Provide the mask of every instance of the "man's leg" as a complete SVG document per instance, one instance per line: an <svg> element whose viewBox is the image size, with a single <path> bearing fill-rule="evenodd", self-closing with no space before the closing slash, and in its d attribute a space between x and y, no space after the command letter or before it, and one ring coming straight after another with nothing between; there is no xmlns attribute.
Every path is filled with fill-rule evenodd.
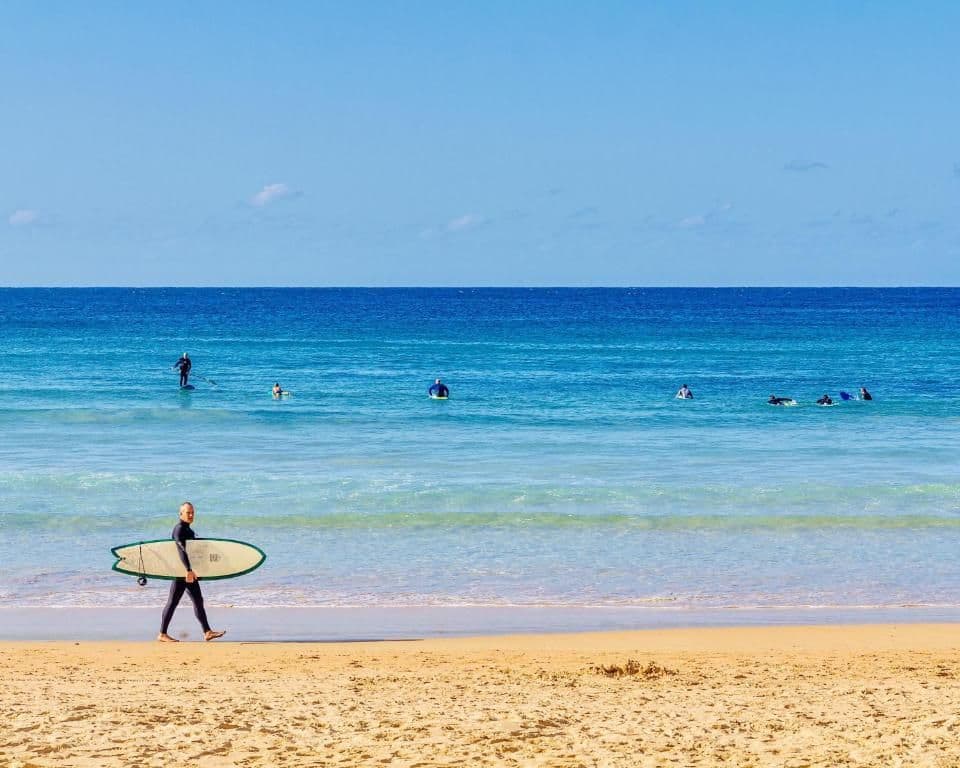
<svg viewBox="0 0 960 768"><path fill-rule="evenodd" d="M200 623L205 633L211 631L205 611L202 594L199 582L195 581L194 582L185 584L187 590L194 607L195 616Z"/></svg>
<svg viewBox="0 0 960 768"><path fill-rule="evenodd" d="M163 610L160 633L161 637L166 636L171 619L187 585L184 579L176 579L171 582L167 603Z"/></svg>
<svg viewBox="0 0 960 768"><path fill-rule="evenodd" d="M199 582L187 583L186 588L193 604L196 617L200 623L204 631L204 640L207 641L213 640L223 636L226 631L220 631L212 630L209 625L206 614L201 590Z"/></svg>

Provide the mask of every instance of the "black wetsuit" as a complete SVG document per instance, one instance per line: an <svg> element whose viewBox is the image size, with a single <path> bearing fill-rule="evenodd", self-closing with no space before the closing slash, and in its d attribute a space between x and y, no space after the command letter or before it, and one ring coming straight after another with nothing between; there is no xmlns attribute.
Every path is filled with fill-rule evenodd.
<svg viewBox="0 0 960 768"><path fill-rule="evenodd" d="M174 367L179 369L180 373L180 386L183 387L187 385L190 371L192 367L192 363L189 358L181 357L177 362Z"/></svg>
<svg viewBox="0 0 960 768"><path fill-rule="evenodd" d="M440 397L449 397L449 390L446 385L442 384L433 384L428 391L431 396Z"/></svg>
<svg viewBox="0 0 960 768"><path fill-rule="evenodd" d="M177 578L171 582L167 603L162 612L161 634L166 634L171 620L175 611L184 592L187 591L193 604L195 614L205 633L211 631L206 615L199 581L187 582L185 578ZM195 534L189 524L181 520L174 528L172 534L173 540L177 542L178 553L182 563L187 571L192 570L186 548L186 541L196 539Z"/></svg>

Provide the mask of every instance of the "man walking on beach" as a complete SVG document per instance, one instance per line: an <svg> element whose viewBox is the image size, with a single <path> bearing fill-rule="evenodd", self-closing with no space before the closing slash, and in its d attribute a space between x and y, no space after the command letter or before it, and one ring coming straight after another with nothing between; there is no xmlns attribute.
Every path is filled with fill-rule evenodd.
<svg viewBox="0 0 960 768"><path fill-rule="evenodd" d="M195 614L203 629L205 641L210 641L224 635L226 631L216 631L211 629L207 619L198 577L192 569L186 547L186 542L197 538L190 525L195 519L195 507L189 502L184 502L179 508L179 520L172 533L172 538L176 542L179 557L186 570L185 577L172 580L167 603L163 610L160 633L156 640L163 642L179 642L174 638L168 635L168 627L184 591L188 592L194 607Z"/></svg>

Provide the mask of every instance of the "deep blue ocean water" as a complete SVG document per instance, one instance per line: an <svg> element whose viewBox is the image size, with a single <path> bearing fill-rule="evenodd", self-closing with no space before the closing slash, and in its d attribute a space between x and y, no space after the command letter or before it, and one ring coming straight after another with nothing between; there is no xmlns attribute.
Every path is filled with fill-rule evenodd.
<svg viewBox="0 0 960 768"><path fill-rule="evenodd" d="M960 606L960 384L960 289L892 289L9 289L0 291L0 331L5 363L0 389L0 606L149 605L162 601L166 585L155 581L143 589L111 571L110 546L169 535L182 499L197 504L197 534L250 540L269 552L265 567L245 577L209 585L207 599L214 604L325 606L479 605L749 607ZM818 408L815 399L864 385L876 400ZM194 361L194 393L180 393L172 365L185 349ZM425 390L438 375L452 388L449 402L430 401ZM797 408L768 407L769 393L797 398ZM269 394L275 380L294 394L279 402ZM682 382L696 393L692 402L673 398Z"/></svg>

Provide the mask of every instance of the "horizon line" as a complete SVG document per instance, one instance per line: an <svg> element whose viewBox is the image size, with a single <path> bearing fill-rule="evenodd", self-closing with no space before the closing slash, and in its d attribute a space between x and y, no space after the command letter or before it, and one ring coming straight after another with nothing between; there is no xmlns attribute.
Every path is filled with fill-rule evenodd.
<svg viewBox="0 0 960 768"><path fill-rule="evenodd" d="M565 285L559 284L525 285L473 285L461 284L425 285L372 285L350 284L316 285L218 285L214 284L184 285L91 284L81 285L54 284L48 285L0 285L0 290L6 291L11 290L734 290L755 289L792 290L853 290L958 289L960 285L917 284L854 285L850 284L832 285L719 284L713 285Z"/></svg>

